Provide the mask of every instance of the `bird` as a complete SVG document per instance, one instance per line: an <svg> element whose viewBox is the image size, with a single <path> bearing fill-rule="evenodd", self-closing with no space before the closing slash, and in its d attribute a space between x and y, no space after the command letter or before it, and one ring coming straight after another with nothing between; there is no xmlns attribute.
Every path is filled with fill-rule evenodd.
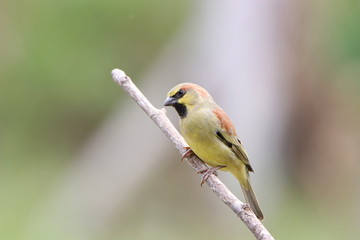
<svg viewBox="0 0 360 240"><path fill-rule="evenodd" d="M189 146L181 158L186 158L193 154L197 155L200 159L212 167L200 172L204 174L201 182L201 186L211 174L216 174L216 170L227 171L233 174L239 182L245 197L246 201L258 219L262 220L264 217L251 185L250 180L249 172L254 172L253 168L250 163L246 152L242 143L239 139L235 127L224 110L217 105L212 97L207 90L196 84L192 83L182 83L173 87L168 93L164 105L174 107L180 118L180 132Z"/></svg>

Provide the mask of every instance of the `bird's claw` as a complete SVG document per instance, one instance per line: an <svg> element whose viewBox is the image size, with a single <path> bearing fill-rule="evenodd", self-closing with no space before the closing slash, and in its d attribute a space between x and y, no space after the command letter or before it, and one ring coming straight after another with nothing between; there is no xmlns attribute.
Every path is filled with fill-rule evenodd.
<svg viewBox="0 0 360 240"><path fill-rule="evenodd" d="M184 149L186 149L185 153L183 154L181 158L181 162L184 162L182 161L186 158L188 158L194 155L195 154L190 147L184 147Z"/></svg>
<svg viewBox="0 0 360 240"><path fill-rule="evenodd" d="M216 177L217 176L217 172L216 172L217 170L222 168L226 166L216 166L218 167L214 167L198 171L197 174L205 174L202 177L200 184L202 186L213 173Z"/></svg>

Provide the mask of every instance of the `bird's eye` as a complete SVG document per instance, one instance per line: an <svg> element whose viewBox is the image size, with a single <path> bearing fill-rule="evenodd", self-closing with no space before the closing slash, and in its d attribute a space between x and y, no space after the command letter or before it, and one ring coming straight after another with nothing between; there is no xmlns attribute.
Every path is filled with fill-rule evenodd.
<svg viewBox="0 0 360 240"><path fill-rule="evenodd" d="M186 92L182 89L181 89L177 92L176 96L179 98L183 97L185 93Z"/></svg>

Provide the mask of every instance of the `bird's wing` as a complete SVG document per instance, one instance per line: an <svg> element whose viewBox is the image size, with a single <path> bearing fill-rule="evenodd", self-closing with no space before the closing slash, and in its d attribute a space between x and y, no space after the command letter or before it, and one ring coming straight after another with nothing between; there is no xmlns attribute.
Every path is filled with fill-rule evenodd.
<svg viewBox="0 0 360 240"><path fill-rule="evenodd" d="M243 161L249 171L253 172L253 168L250 164L247 154L241 142L238 138L236 134L236 130L230 119L224 111L220 108L217 108L213 111L219 120L220 126L218 130L217 128L216 134L218 138L219 139L232 150L239 160Z"/></svg>

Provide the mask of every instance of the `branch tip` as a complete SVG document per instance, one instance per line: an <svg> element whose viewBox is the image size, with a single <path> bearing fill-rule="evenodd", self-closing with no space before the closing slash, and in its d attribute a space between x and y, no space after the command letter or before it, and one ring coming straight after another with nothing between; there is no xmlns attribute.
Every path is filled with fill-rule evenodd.
<svg viewBox="0 0 360 240"><path fill-rule="evenodd" d="M119 84L124 83L122 82L126 81L126 77L127 77L124 71L123 71L119 69L114 69L113 71L112 69L111 75L112 73L112 77L115 82Z"/></svg>

